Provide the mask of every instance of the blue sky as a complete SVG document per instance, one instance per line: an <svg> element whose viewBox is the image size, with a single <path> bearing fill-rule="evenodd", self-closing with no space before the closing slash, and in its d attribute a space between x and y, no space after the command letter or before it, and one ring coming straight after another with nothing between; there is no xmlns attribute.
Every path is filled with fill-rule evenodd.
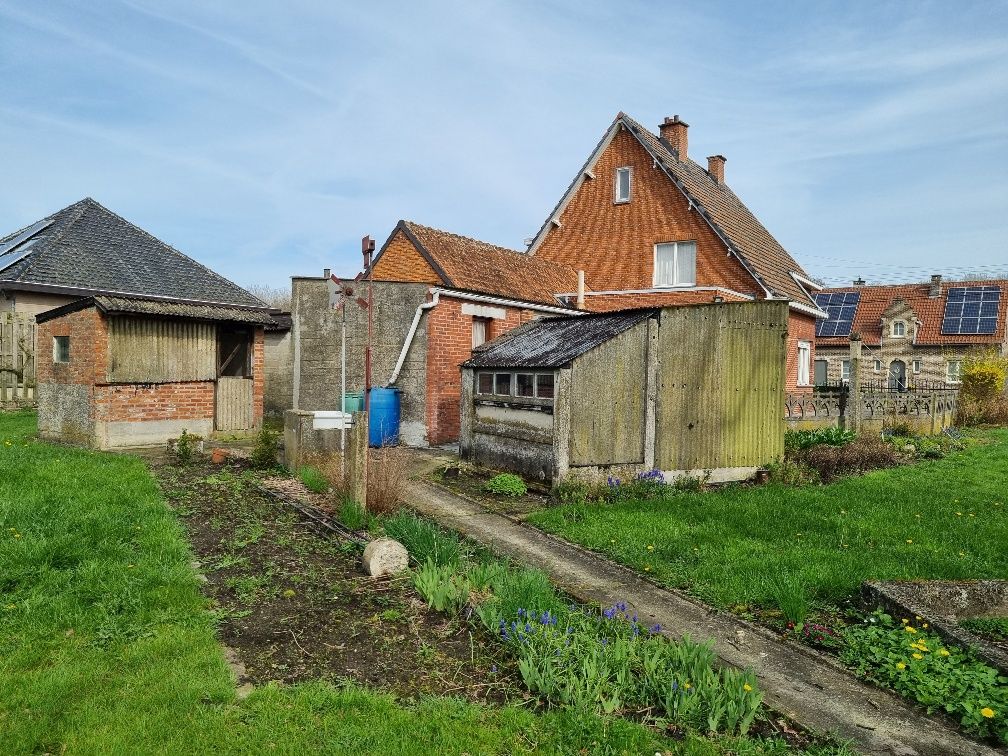
<svg viewBox="0 0 1008 756"><path fill-rule="evenodd" d="M381 242L402 217L518 249L533 235L614 116L621 109L654 129L665 115L679 114L690 123L690 155L725 154L727 181L812 276L843 283L859 274L874 281L1008 271L1008 3L841 2L837 3L509 3L169 2L0 2L0 232L6 233L88 195L240 283L285 286L291 274L352 273L359 267L359 238L368 232Z"/></svg>

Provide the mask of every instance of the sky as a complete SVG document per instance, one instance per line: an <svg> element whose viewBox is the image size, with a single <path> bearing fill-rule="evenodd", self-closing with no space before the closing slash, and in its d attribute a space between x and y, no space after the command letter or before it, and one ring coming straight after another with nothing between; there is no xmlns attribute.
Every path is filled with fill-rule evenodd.
<svg viewBox="0 0 1008 756"><path fill-rule="evenodd" d="M533 236L619 110L655 129L664 116L678 114L690 124L690 156L724 154L728 184L813 277L837 285L859 276L877 282L1008 272L1008 2L688 3L578 0L571 2L231 2L0 0L0 236L88 196L242 285L288 286L290 275L353 274L360 268L360 237L369 233L381 244L401 217L519 250Z"/></svg>

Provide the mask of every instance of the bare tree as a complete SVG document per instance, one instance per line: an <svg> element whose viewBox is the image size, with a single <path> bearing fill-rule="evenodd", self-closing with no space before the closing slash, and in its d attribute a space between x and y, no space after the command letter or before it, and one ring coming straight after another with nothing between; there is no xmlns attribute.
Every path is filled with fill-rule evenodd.
<svg viewBox="0 0 1008 756"><path fill-rule="evenodd" d="M273 287L266 284L254 284L246 288L247 290L272 308L287 311L291 310L292 300L291 290L278 287Z"/></svg>

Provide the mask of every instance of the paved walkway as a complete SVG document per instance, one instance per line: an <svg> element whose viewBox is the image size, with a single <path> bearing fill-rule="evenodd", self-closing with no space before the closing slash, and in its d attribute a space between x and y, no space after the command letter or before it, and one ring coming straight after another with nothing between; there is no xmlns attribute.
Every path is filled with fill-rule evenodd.
<svg viewBox="0 0 1008 756"><path fill-rule="evenodd" d="M978 744L919 713L899 697L859 681L830 660L796 643L786 642L768 630L715 610L678 592L658 587L627 568L500 514L490 513L479 505L425 481L413 480L407 499L415 509L517 561L544 570L556 585L580 601L608 605L623 600L632 605L647 624L659 623L667 636L711 640L719 658L726 664L754 669L769 706L807 727L853 740L865 753L934 756L994 755L1000 752Z"/></svg>

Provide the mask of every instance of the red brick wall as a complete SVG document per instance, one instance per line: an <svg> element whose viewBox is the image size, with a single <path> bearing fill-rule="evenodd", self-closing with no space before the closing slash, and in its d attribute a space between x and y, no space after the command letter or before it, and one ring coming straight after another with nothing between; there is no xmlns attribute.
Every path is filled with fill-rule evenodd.
<svg viewBox="0 0 1008 756"><path fill-rule="evenodd" d="M265 353L264 342L264 328L257 328L254 333L252 363L253 389L253 416L255 428L261 427L263 415L265 378L264 357Z"/></svg>
<svg viewBox="0 0 1008 756"><path fill-rule="evenodd" d="M596 178L584 181L560 217L561 227L551 229L535 255L565 264L572 268L586 271L586 286L597 291L653 288L654 245L661 242L692 241L697 242L697 286L721 286L747 294L763 290L736 259L727 255L725 246L696 211L691 211L685 198L660 169L654 168L652 157L629 132L621 131L614 138L593 169ZM631 202L623 204L613 204L614 170L624 166L633 166Z"/></svg>
<svg viewBox="0 0 1008 756"><path fill-rule="evenodd" d="M374 265L372 276L374 281L417 282L439 284L445 283L400 229L391 240Z"/></svg>
<svg viewBox="0 0 1008 756"><path fill-rule="evenodd" d="M461 313L462 302L442 293L439 304L429 312L427 323L427 388L426 417L428 444L437 445L457 440L460 432L460 415L461 383L460 364L470 358L472 351L472 316ZM534 316L533 311L505 308L505 319L493 319L488 326L487 340L498 337Z"/></svg>
<svg viewBox="0 0 1008 756"><path fill-rule="evenodd" d="M104 319L93 307L40 323L37 330L38 355L37 360L37 379L38 383L89 384L105 382L107 373L108 333ZM53 339L57 336L69 336L70 358L68 363L54 363L53 358Z"/></svg>
<svg viewBox="0 0 1008 756"><path fill-rule="evenodd" d="M135 421L182 420L208 419L214 417L215 382L210 381L156 384L137 384L99 385L95 387L95 419L100 422Z"/></svg>
<svg viewBox="0 0 1008 756"><path fill-rule="evenodd" d="M809 374L810 382L814 381L815 339L815 325L816 321L813 316L795 312L791 310L789 315L786 366L786 387L788 392L811 392L811 387L797 387L798 353L798 341L806 341L810 343L810 355Z"/></svg>

